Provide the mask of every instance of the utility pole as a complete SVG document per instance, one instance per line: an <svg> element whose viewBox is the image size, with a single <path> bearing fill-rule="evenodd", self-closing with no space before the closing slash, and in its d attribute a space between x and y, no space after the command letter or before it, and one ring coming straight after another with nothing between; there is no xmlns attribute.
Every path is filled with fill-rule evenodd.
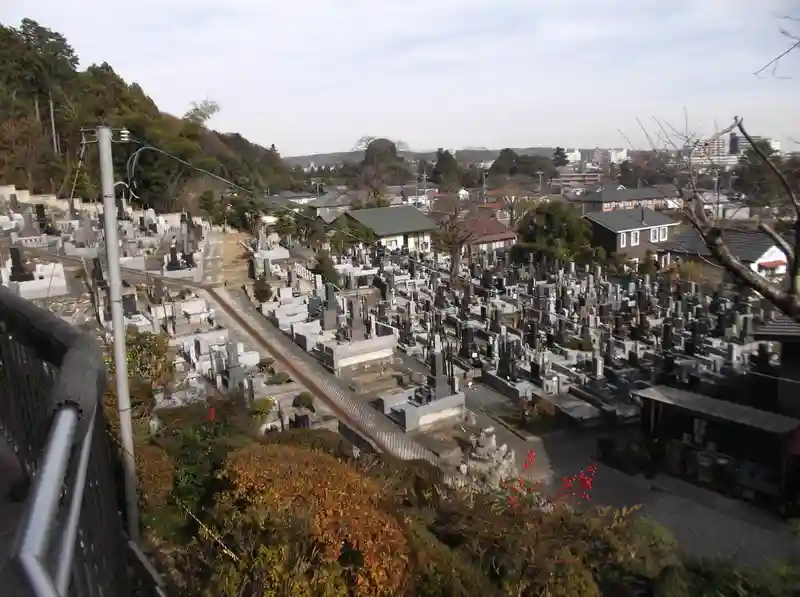
<svg viewBox="0 0 800 597"><path fill-rule="evenodd" d="M539 185L538 190L540 196L542 191L543 171L539 171L537 172L539 179Z"/></svg>
<svg viewBox="0 0 800 597"><path fill-rule="evenodd" d="M125 477L125 489L129 540L136 542L139 537L139 524L136 469L135 464L131 406L127 365L126 336L122 303L122 283L120 265L116 202L112 152L112 129L103 126L97 129L97 135L103 199L105 244L107 254L113 337L113 353L114 357L117 397L117 407L120 423L120 439L123 450L122 458Z"/></svg>

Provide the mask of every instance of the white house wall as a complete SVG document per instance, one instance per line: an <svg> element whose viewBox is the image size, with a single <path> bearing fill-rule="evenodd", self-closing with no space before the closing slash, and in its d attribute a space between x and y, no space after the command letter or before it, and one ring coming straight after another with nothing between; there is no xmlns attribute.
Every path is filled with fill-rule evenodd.
<svg viewBox="0 0 800 597"><path fill-rule="evenodd" d="M750 269L758 274L760 265L766 263L777 261L783 261L784 265L779 266L773 270L775 274L780 275L787 273L786 260L786 255L776 246L774 246L769 249L755 262L750 265Z"/></svg>
<svg viewBox="0 0 800 597"><path fill-rule="evenodd" d="M403 235L398 235L382 237L380 239L384 247L390 250L398 249L407 246L409 251L429 251L431 247L431 236L429 232L413 233L407 235L407 245Z"/></svg>

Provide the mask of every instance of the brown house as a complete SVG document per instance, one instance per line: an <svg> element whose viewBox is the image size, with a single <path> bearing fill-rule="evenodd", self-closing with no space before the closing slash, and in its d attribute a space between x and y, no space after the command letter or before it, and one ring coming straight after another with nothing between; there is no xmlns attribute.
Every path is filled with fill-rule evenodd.
<svg viewBox="0 0 800 597"><path fill-rule="evenodd" d="M498 220L493 214L484 212L474 217L469 218L463 221L463 226L468 236L467 247L473 254L509 248L515 244L517 237L517 232Z"/></svg>

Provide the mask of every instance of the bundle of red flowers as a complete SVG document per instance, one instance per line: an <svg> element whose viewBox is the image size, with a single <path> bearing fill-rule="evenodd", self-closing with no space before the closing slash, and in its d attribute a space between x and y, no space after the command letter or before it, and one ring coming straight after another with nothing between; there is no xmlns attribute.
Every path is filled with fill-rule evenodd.
<svg viewBox="0 0 800 597"><path fill-rule="evenodd" d="M587 501L591 499L591 493L597 466L592 462L588 466L571 476L565 476L561 478L561 489L557 492L554 502L562 502L574 498ZM502 487L507 493L508 505L515 506L520 498L533 495L538 497L542 497L541 482L517 477L503 482ZM530 449L523 465L523 470L532 476L536 455L535 450Z"/></svg>

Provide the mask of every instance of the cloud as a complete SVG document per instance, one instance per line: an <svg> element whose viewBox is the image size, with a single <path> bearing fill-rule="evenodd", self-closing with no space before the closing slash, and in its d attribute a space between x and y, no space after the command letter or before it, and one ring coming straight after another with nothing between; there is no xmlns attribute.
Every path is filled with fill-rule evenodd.
<svg viewBox="0 0 800 597"><path fill-rule="evenodd" d="M780 33L781 16L798 12L796 0L675 0L670 3L654 0L559 0L425 0L141 0L135 3L94 0L9 0L0 7L0 21L11 25L28 16L66 35L86 64L107 61L127 80L139 82L163 110L181 114L194 99L214 98L223 108L212 124L216 129L236 131L261 144L275 143L285 155L347 149L362 135L387 135L420 149L437 147L558 145L588 147L626 145L619 128L638 144L645 143L634 117L683 120L684 109L705 131L737 114L745 117L753 133L779 138L800 137L800 119L793 110L800 79L758 79L751 74L788 45ZM798 55L782 63L785 74L797 73Z"/></svg>

